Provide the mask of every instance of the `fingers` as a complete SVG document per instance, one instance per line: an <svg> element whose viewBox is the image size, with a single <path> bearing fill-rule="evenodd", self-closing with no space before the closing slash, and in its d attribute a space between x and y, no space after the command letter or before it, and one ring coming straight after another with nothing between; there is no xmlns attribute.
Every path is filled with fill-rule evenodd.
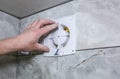
<svg viewBox="0 0 120 79"><path fill-rule="evenodd" d="M36 49L39 51L45 52L43 51L48 52L49 50L49 48L48 47L41 44L36 43L38 44L37 45Z"/></svg>
<svg viewBox="0 0 120 79"><path fill-rule="evenodd" d="M47 25L54 24L55 22L51 20L45 19L43 20L39 20L39 21L35 26L36 29L38 29Z"/></svg>
<svg viewBox="0 0 120 79"><path fill-rule="evenodd" d="M59 24L50 24L52 25L48 25L40 29L39 32L40 37L56 29L58 25Z"/></svg>
<svg viewBox="0 0 120 79"><path fill-rule="evenodd" d="M41 25L41 27L47 25L54 24L55 22L51 20L46 19L42 19L44 20L39 21L38 25Z"/></svg>
<svg viewBox="0 0 120 79"><path fill-rule="evenodd" d="M45 19L41 20L36 20L31 24L27 27L31 28L35 28L38 29L46 25L54 24L55 22L51 20Z"/></svg>

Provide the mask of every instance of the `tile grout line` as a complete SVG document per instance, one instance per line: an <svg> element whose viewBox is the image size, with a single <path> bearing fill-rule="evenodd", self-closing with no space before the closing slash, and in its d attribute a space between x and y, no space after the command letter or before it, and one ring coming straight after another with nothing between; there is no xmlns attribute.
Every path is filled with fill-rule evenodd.
<svg viewBox="0 0 120 79"><path fill-rule="evenodd" d="M78 49L75 51L80 51L93 50L102 49L115 48L119 48L120 46L111 46L107 47L102 47L94 48L82 49Z"/></svg>

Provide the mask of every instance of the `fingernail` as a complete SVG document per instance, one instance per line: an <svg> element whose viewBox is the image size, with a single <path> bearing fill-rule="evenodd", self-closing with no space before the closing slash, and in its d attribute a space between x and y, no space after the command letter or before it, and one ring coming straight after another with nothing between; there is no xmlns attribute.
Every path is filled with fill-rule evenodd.
<svg viewBox="0 0 120 79"><path fill-rule="evenodd" d="M51 27L54 29L58 27L59 26L55 24Z"/></svg>
<svg viewBox="0 0 120 79"><path fill-rule="evenodd" d="M50 23L54 23L56 22L51 20Z"/></svg>
<svg viewBox="0 0 120 79"><path fill-rule="evenodd" d="M58 25L60 24L56 23L56 27L58 27Z"/></svg>

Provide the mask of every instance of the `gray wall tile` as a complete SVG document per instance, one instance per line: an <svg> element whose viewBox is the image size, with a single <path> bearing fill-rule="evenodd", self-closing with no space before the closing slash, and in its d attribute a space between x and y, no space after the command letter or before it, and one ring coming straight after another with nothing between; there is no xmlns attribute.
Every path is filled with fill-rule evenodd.
<svg viewBox="0 0 120 79"><path fill-rule="evenodd" d="M36 14L29 17L25 18L21 20L21 33L25 28L29 24L36 19L48 18L49 19L55 19L60 18L65 16L69 16L75 14L77 15L76 22L77 26L77 31L76 36L77 34L77 38L76 42L77 46L76 50L81 49L97 48L101 47L118 46L120 45L119 38L120 38L119 29L120 23L119 25L120 15L119 5L119 0L105 0L107 1L99 0L92 0L94 1L86 0L76 0L59 6L42 12Z"/></svg>
<svg viewBox="0 0 120 79"><path fill-rule="evenodd" d="M11 37L18 35L19 31L19 27L20 29L19 24L19 19L16 18L5 13L1 12L0 13L0 39L3 39ZM0 56L0 79L16 79L16 57L4 55L5 56Z"/></svg>
<svg viewBox="0 0 120 79"><path fill-rule="evenodd" d="M120 74L119 67L120 69L119 64L120 64L119 61L120 61L119 54L120 48L109 48L105 49L100 49L92 50L80 51L75 54L77 55L64 57L59 58L59 65L58 78L56 79L109 79L107 78L112 79L119 79L120 75L118 74ZM71 62L70 60L71 58Z"/></svg>
<svg viewBox="0 0 120 79"><path fill-rule="evenodd" d="M17 73L17 79L27 79L25 78L34 79L55 79L54 75L57 73L57 64L58 66L57 58L50 57L50 58L45 57L40 55L36 56L34 56L28 57L30 56L26 57L18 57L19 63L18 62Z"/></svg>
<svg viewBox="0 0 120 79"><path fill-rule="evenodd" d="M16 57L10 56L4 55L6 56L0 56L0 79L16 79Z"/></svg>
<svg viewBox="0 0 120 79"><path fill-rule="evenodd" d="M19 24L19 19L16 18L5 13L1 12L0 13L0 39L2 39L15 36L18 35L19 31L19 27L20 29Z"/></svg>

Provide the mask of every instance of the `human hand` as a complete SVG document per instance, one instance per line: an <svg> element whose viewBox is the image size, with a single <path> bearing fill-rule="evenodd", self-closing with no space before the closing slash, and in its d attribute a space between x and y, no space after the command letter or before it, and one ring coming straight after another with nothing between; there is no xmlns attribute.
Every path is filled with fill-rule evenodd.
<svg viewBox="0 0 120 79"><path fill-rule="evenodd" d="M35 50L42 51L49 51L49 48L39 43L38 42L38 41L42 36L47 34L53 30L55 30L57 28L57 24L53 21L45 19L43 20L37 20L35 21L27 27L23 33L18 36L17 35L17 40L19 40L19 45L17 46L21 49L18 50L27 51L31 51Z"/></svg>

